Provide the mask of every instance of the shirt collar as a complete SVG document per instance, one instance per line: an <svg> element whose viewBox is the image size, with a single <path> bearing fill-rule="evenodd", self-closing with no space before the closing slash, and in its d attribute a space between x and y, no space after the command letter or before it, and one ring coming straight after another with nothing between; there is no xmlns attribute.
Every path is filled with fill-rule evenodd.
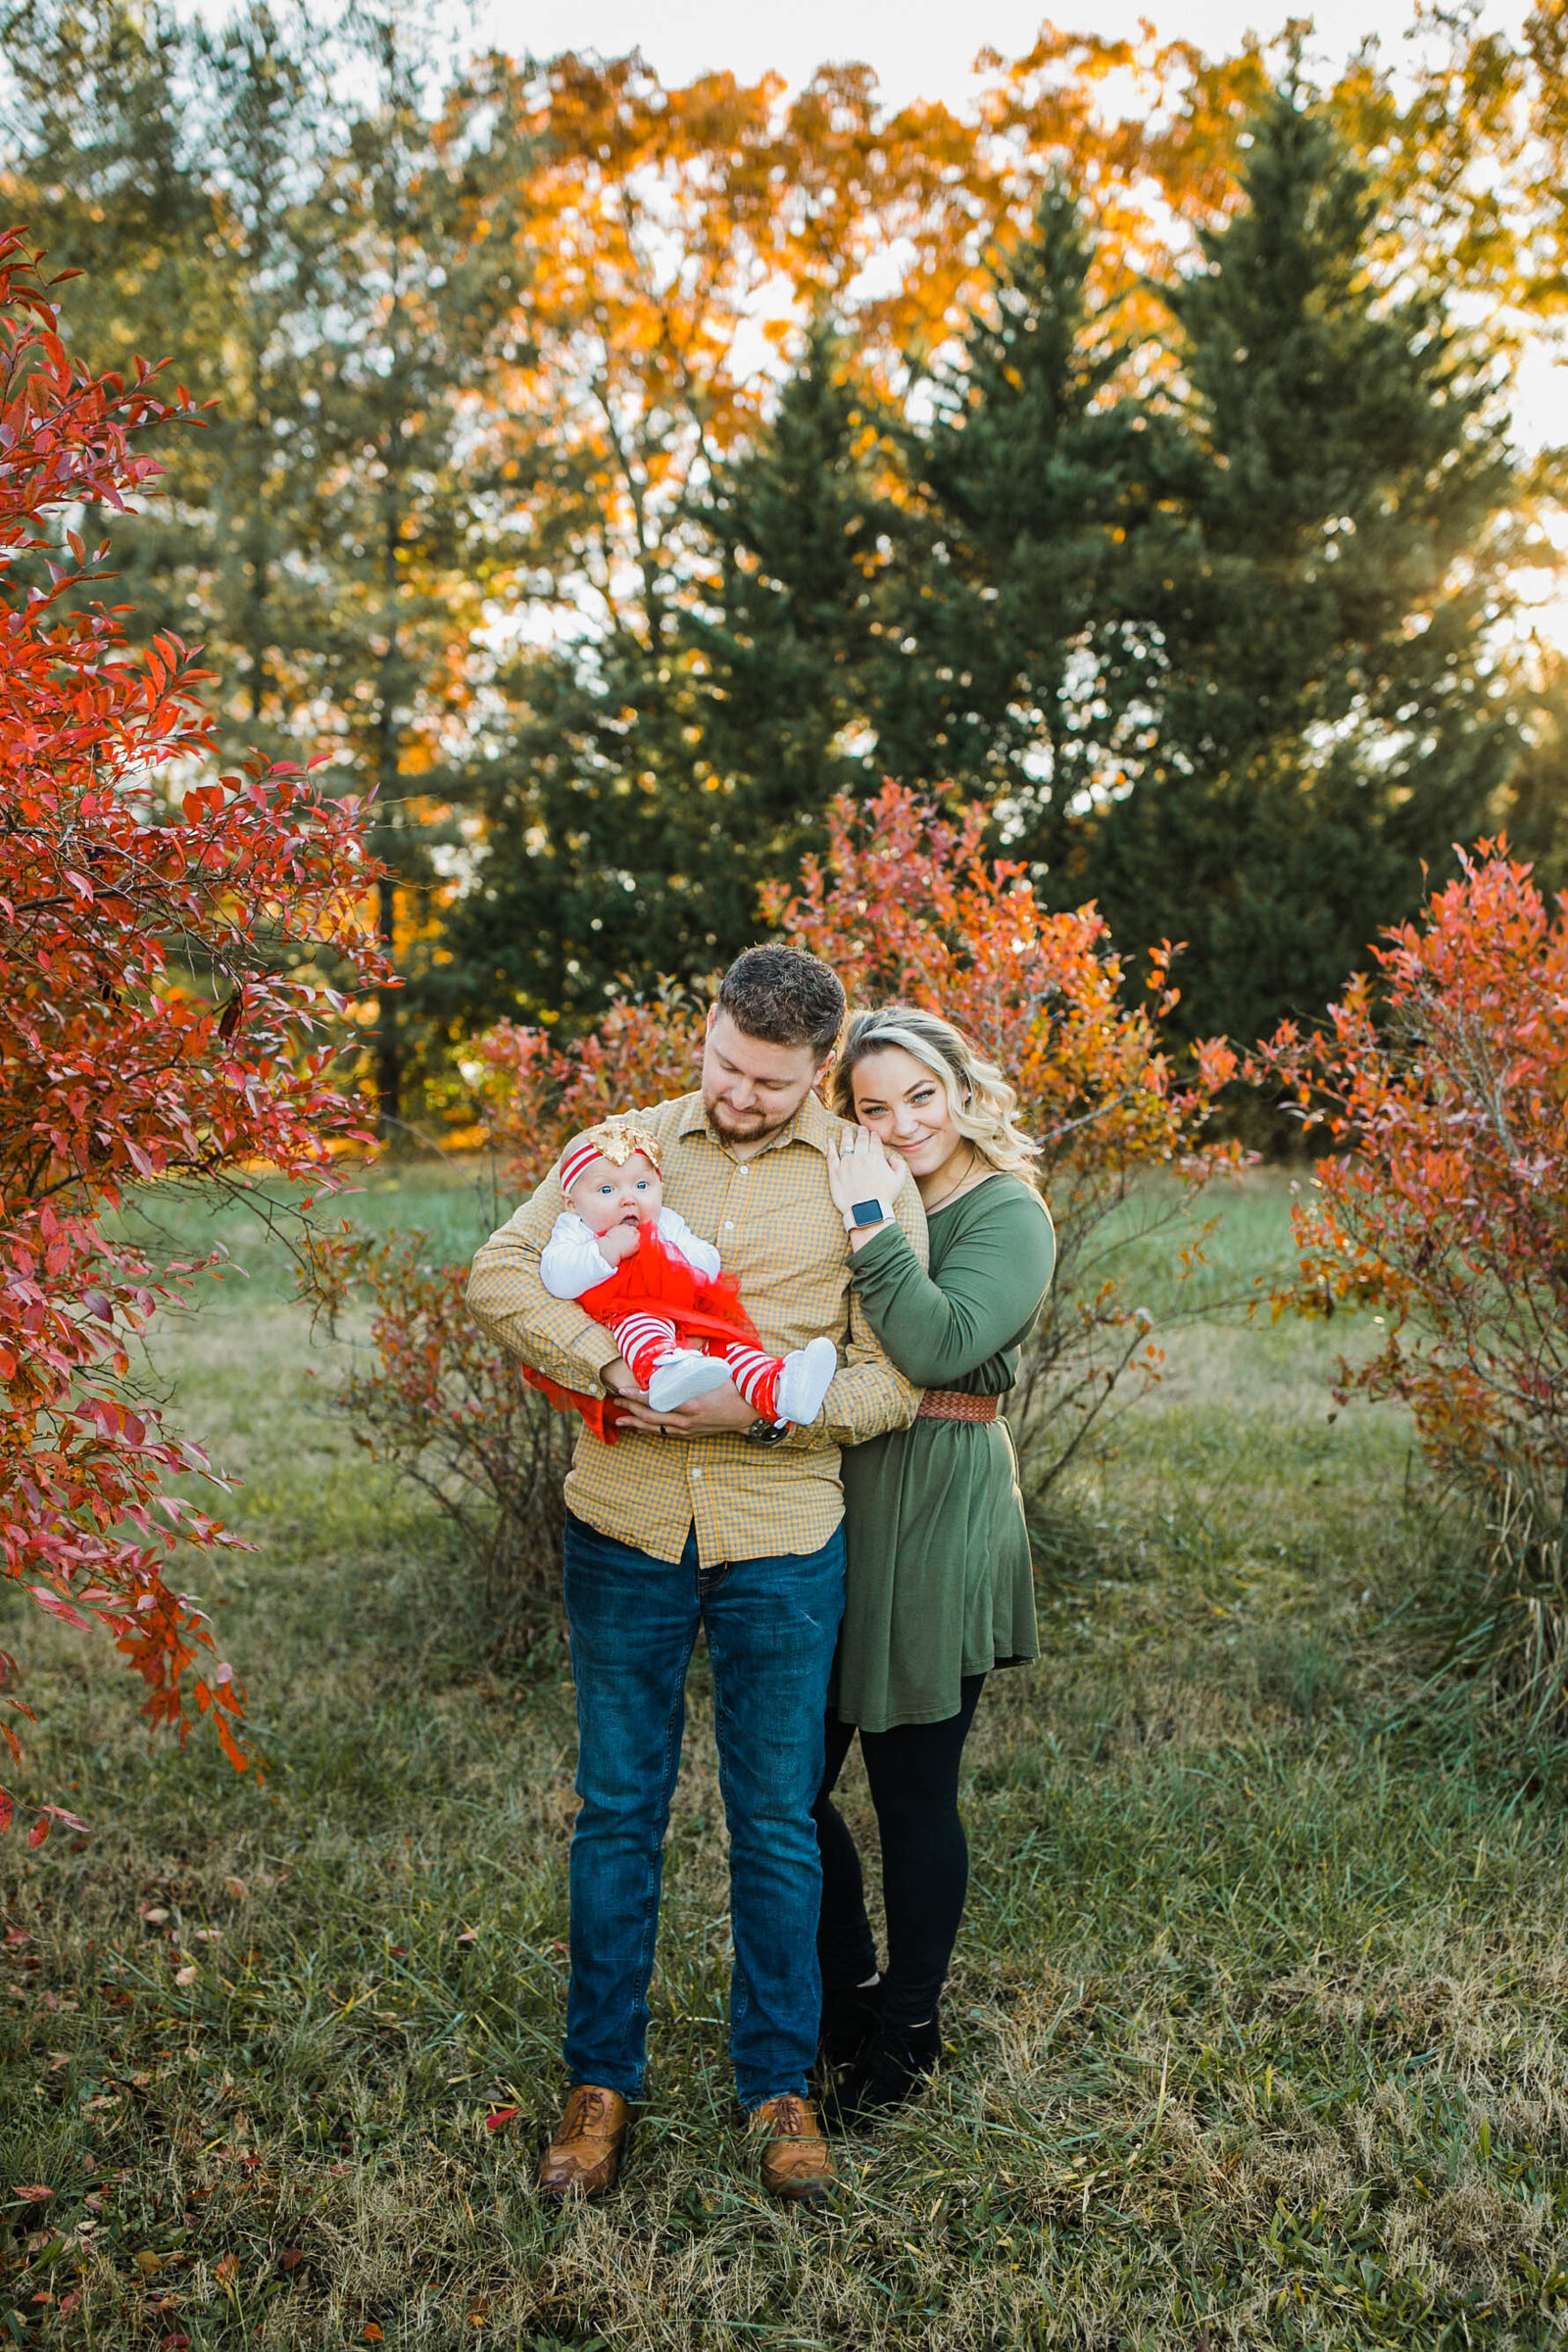
<svg viewBox="0 0 1568 2352"><path fill-rule="evenodd" d="M785 1127L767 1140L758 1157L766 1152L784 1148L793 1143L805 1143L825 1155L831 1131L829 1115L819 1097L811 1091ZM701 1091L687 1099L678 1131L682 1139L698 1133L706 1134L721 1151L729 1149L712 1127L708 1115Z"/></svg>

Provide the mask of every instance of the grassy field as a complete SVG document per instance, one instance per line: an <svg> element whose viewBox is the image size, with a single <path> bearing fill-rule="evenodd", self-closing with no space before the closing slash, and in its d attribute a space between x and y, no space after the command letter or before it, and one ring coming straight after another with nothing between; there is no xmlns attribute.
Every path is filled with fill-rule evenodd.
<svg viewBox="0 0 1568 2352"><path fill-rule="evenodd" d="M1407 1502L1407 1435L1394 1415L1328 1420L1326 1334L1197 1326L1172 1343L1170 1379L1065 1494L1042 1538L1044 1659L989 1690L969 1751L974 1891L948 2012L949 2060L923 2105L845 2149L845 2193L830 2216L776 2211L758 2192L724 2059L724 1848L712 1749L700 1686L671 1833L649 2103L620 2190L600 2208L557 2214L530 2195L532 2157L558 2097L573 1726L564 1651L546 1640L521 1680L495 1674L465 1571L430 1511L367 1465L326 1404L332 1373L255 1227L228 1220L242 1280L229 1279L159 1347L179 1422L246 1480L231 1514L258 1549L202 1577L271 1761L265 1789L236 1780L207 1743L149 1751L116 1668L7 1599L0 1642L24 1648L41 1726L28 1772L94 1825L87 1841L5 1842L2 2329L25 2344L209 2346L851 2347L1550 2345L1568 2333L1568 1956L1558 1789L1418 1703L1420 1653L1401 1608L1434 1560L1432 1529ZM1282 1248L1283 1188L1262 1181L1230 1203L1214 1287ZM463 1233L471 1206L454 1184L380 1177L363 1213Z"/></svg>

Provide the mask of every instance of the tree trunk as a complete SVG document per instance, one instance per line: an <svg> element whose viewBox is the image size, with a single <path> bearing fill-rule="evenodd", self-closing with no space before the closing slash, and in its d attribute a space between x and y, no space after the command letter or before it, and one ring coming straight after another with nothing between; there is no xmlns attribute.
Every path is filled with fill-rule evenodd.
<svg viewBox="0 0 1568 2352"><path fill-rule="evenodd" d="M397 613L400 501L401 419L393 419L383 527L382 563L386 627L377 714L377 787L383 836L396 825L399 767L395 707L398 654ZM374 1060L378 1122L383 1139L388 1137L401 1112L404 1054L396 1018L396 989L380 988ZM388 870L377 884L378 934L389 961L394 961L397 873L387 858Z"/></svg>

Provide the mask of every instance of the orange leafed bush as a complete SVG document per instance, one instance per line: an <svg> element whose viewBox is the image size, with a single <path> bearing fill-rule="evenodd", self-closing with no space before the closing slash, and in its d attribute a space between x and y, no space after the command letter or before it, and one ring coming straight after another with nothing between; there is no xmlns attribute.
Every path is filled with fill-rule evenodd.
<svg viewBox="0 0 1568 2352"><path fill-rule="evenodd" d="M273 769L216 779L191 657L171 637L133 658L113 610L89 599L98 562L75 525L147 492L160 469L139 438L190 406L139 366L134 381L84 376L61 344L55 301L15 233L0 234L0 1559L44 1610L78 1628L101 1624L147 1687L146 1714L184 1740L194 1704L239 1767L241 1694L198 1606L170 1581L174 1547L231 1541L170 1482L211 1475L202 1453L168 1433L128 1387L131 1345L175 1278L101 1224L127 1185L182 1175L207 1179L262 1157L289 1175L326 1169L334 1140L357 1132L353 1107L331 1087L323 1018L339 1004L309 968L323 950L368 977L380 967L359 915L368 875L356 806L324 801L296 770ZM172 770L200 776L174 804L163 788ZM11 1820L12 1798L0 1789L0 1827Z"/></svg>
<svg viewBox="0 0 1568 2352"><path fill-rule="evenodd" d="M1342 1394L1405 1401L1432 1463L1494 1494L1511 1483L1560 1509L1568 1468L1568 897L1548 906L1528 866L1509 858L1504 844L1482 841L1415 920L1387 933L1371 973L1353 980L1318 1034L1285 1024L1253 1059L1253 1076L1284 1088L1306 1125L1325 1132L1333 1147L1296 1216L1298 1269L1275 1299L1276 1312L1329 1313L1340 1302L1377 1310L1387 1319L1373 1354L1341 1368Z"/></svg>

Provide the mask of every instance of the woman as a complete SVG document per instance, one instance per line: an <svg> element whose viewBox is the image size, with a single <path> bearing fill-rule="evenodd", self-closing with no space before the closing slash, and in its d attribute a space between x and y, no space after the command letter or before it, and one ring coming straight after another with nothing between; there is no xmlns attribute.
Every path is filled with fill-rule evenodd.
<svg viewBox="0 0 1568 2352"><path fill-rule="evenodd" d="M854 1017L833 1077L831 1107L854 1122L829 1163L830 1185L852 1240L852 1279L870 1323L896 1366L926 1392L913 1426L845 1452L848 1598L827 1713L825 1777L815 1811L824 1876L819 1944L824 1989L822 2059L829 2107L843 2121L900 2104L924 2082L940 2052L939 2001L965 1901L968 1852L956 1800L962 1748L989 1670L1038 1656L1030 1552L1010 1439L998 1411L1052 1276L1055 1247L1050 1215L1028 1176L1037 1149L1014 1124L1015 1093L951 1023L927 1012L897 1005ZM830 1796L858 1732L879 1828L889 1954L880 1975L855 1844ZM905 1173L913 1174L930 1226L930 1272L923 1270L890 1210Z"/></svg>

